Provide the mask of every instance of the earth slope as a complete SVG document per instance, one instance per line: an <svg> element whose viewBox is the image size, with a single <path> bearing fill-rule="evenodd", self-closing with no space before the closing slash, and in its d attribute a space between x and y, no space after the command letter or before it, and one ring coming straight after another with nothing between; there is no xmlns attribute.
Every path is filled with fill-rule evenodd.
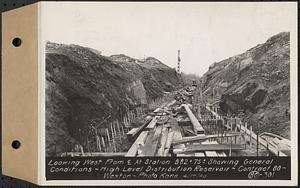
<svg viewBox="0 0 300 188"><path fill-rule="evenodd" d="M218 98L223 111L229 114L242 116L253 127L255 131L264 132L269 132L281 135L282 137L290 138L290 82L289 78L290 60L290 40L289 33L285 32L276 35L268 39L264 44L260 44L250 49L244 53L213 64L205 74L202 79L202 88L207 100L212 103L219 101L212 100Z"/></svg>
<svg viewBox="0 0 300 188"><path fill-rule="evenodd" d="M84 146L84 138L88 127L93 119L103 119L109 116L113 119L119 118L127 111L143 105L162 96L164 92L169 92L177 89L182 82L181 78L177 75L175 70L165 65L155 58L148 58L143 62L124 55L117 55L109 57L102 56L98 51L76 45L67 45L48 42L46 46L46 151L48 156L61 152L70 151L78 143Z"/></svg>

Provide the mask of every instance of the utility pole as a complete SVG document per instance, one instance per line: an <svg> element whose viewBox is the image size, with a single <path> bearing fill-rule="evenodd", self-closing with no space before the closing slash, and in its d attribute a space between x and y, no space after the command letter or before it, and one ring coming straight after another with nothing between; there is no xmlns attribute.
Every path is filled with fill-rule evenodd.
<svg viewBox="0 0 300 188"><path fill-rule="evenodd" d="M181 60L180 57L180 50L178 50L178 59L177 72L179 75L181 73L180 68L180 64Z"/></svg>

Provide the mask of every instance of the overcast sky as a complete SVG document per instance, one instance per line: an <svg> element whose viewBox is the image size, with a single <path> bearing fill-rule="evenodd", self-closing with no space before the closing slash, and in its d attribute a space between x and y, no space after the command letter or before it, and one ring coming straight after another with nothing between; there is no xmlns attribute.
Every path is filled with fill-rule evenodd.
<svg viewBox="0 0 300 188"><path fill-rule="evenodd" d="M183 72L201 75L207 71L210 64L244 52L250 48L264 42L270 37L281 32L295 30L295 25L297 21L296 8L296 3L202 3L106 3L92 2L80 3L62 2L58 3L54 2L47 2L42 5L42 35L44 40L61 43L70 44L76 44L96 49L102 52L103 55L109 56L115 54L125 54L134 58L142 59L145 55L155 57L171 67L176 67L177 63L177 50L181 49L181 66Z"/></svg>

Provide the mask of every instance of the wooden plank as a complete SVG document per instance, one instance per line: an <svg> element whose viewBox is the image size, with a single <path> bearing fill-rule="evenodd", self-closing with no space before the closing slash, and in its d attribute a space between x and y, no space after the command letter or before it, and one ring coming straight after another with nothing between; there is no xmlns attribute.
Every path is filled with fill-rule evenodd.
<svg viewBox="0 0 300 188"><path fill-rule="evenodd" d="M156 154L158 147L157 149L158 143L160 140L162 130L162 126L157 126L152 137L149 136L149 139L148 136L144 146L142 150L142 152L144 155L145 156L155 156L155 152Z"/></svg>
<svg viewBox="0 0 300 188"><path fill-rule="evenodd" d="M180 157L189 157L193 155L189 154L185 154L179 153L175 156Z"/></svg>
<svg viewBox="0 0 300 188"><path fill-rule="evenodd" d="M218 156L217 152L215 150L213 151L209 151L205 150L205 152L204 152L207 157L214 157ZM206 140L202 142L201 145L201 146L205 145L203 146L208 145L212 145L212 143L207 140Z"/></svg>
<svg viewBox="0 0 300 188"><path fill-rule="evenodd" d="M190 135L197 136L196 132L195 134L194 131L190 130L189 127L182 127L182 129L185 135L189 135L188 134ZM184 138L185 138L185 137L184 136Z"/></svg>
<svg viewBox="0 0 300 188"><path fill-rule="evenodd" d="M160 108L157 108L152 112L156 113L160 111Z"/></svg>
<svg viewBox="0 0 300 188"><path fill-rule="evenodd" d="M201 141L204 141L208 139L212 139L221 138L221 135L216 134L212 135L205 135L203 134L201 135L186 137L181 138L183 139L177 140L173 140L172 144L175 145L185 143ZM225 136L227 137L238 136L241 134L239 133L230 133ZM224 135L223 137L225 137Z"/></svg>
<svg viewBox="0 0 300 188"><path fill-rule="evenodd" d="M215 152L217 151L205 151L205 155L208 157L216 157L219 155Z"/></svg>
<svg viewBox="0 0 300 188"><path fill-rule="evenodd" d="M169 130L167 130L169 129L163 126L161 136L160 142L160 146L156 154L156 156L163 156L163 151L164 153L165 146L167 139Z"/></svg>
<svg viewBox="0 0 300 188"><path fill-rule="evenodd" d="M181 140L182 139L182 135L180 127L179 127L178 123L175 118L171 118L170 120L170 124L172 129L174 132L173 138L173 142L177 140ZM183 144L180 144L173 146L173 150L178 150L176 149L183 150L185 149L185 145Z"/></svg>
<svg viewBox="0 0 300 188"><path fill-rule="evenodd" d="M136 140L128 151L126 155L126 157L132 157L136 156L139 148L139 145L143 145L148 134L148 131L145 131L141 132L141 133Z"/></svg>
<svg viewBox="0 0 300 188"><path fill-rule="evenodd" d="M147 156L146 153L148 146L152 145L152 140L155 132L154 130L150 130L149 132L148 130L148 134L145 140L144 145L141 145L143 146L139 149L141 150L139 154L138 152L138 156Z"/></svg>
<svg viewBox="0 0 300 188"><path fill-rule="evenodd" d="M135 157L137 154L138 147L137 144L134 143L130 148L125 156L128 157Z"/></svg>
<svg viewBox="0 0 300 188"><path fill-rule="evenodd" d="M169 131L166 143L165 148L163 155L164 156L168 156L169 152L172 142L174 134L174 132L170 127Z"/></svg>
<svg viewBox="0 0 300 188"><path fill-rule="evenodd" d="M175 115L167 110L163 109L163 113L164 112L170 115Z"/></svg>
<svg viewBox="0 0 300 188"><path fill-rule="evenodd" d="M194 156L199 157L205 157L205 154L202 152L198 152L194 154L196 155Z"/></svg>
<svg viewBox="0 0 300 188"><path fill-rule="evenodd" d="M218 157L226 157L226 156L225 152L221 151L217 151L216 154L217 152ZM213 141L209 143L216 144L220 144L216 141Z"/></svg>
<svg viewBox="0 0 300 188"><path fill-rule="evenodd" d="M226 152L223 152L217 151L218 158L219 157L225 157L228 156L224 153Z"/></svg>
<svg viewBox="0 0 300 188"><path fill-rule="evenodd" d="M132 128L129 132L125 133L130 136L131 136L137 132L139 128L135 127L137 128Z"/></svg>
<svg viewBox="0 0 300 188"><path fill-rule="evenodd" d="M153 129L155 126L157 122L158 118L158 116L155 116L150 122L146 128L149 129Z"/></svg>
<svg viewBox="0 0 300 188"><path fill-rule="evenodd" d="M169 104L168 103L166 107L168 108L172 105L176 103L176 100L172 100Z"/></svg>
<svg viewBox="0 0 300 188"><path fill-rule="evenodd" d="M185 151L187 152L198 151L225 151L230 150L230 144L199 144L201 145L197 145L187 146L187 147ZM241 150L245 148L242 145L238 144L232 144L232 150ZM212 154L216 156L217 156L216 152L215 154Z"/></svg>
<svg viewBox="0 0 300 188"><path fill-rule="evenodd" d="M142 126L136 128L138 129L134 129L132 133L130 134L128 134L130 131L126 134L129 136L133 136L132 137L136 135L144 129L152 120L153 119L149 119L146 121L147 122L142 125Z"/></svg>
<svg viewBox="0 0 300 188"><path fill-rule="evenodd" d="M201 125L198 120L195 116L190 109L187 104L183 104L183 106L185 109L189 118L190 119L193 126L194 132L197 134L205 134L205 131Z"/></svg>

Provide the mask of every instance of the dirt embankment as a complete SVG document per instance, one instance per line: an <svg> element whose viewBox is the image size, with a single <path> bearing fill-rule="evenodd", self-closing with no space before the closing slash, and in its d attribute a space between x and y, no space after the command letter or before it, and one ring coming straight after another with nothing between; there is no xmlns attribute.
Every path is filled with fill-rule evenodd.
<svg viewBox="0 0 300 188"><path fill-rule="evenodd" d="M290 40L289 33L285 32L276 35L270 38L264 43L250 49L244 53L213 64L202 78L202 85L205 96L208 101L213 102L213 98L220 98L220 106L225 113L237 115L239 114L254 127L255 131L259 128L260 133L265 131L281 135L286 138L290 138L290 81L289 77L290 61Z"/></svg>
<svg viewBox="0 0 300 188"><path fill-rule="evenodd" d="M54 151L56 153L70 151L78 143L84 145L83 135L87 134L87 127L91 124L91 120L101 120L109 116L113 119L119 118L127 111L140 106L144 106L149 102L161 97L163 93L172 91L178 88L182 83L181 78L177 75L175 70L165 65L155 58L148 58L144 61L137 60L124 55L117 55L109 57L102 56L100 52L89 48L85 48L77 45L67 45L52 43L48 42L46 48L46 149L47 155L53 155Z"/></svg>

